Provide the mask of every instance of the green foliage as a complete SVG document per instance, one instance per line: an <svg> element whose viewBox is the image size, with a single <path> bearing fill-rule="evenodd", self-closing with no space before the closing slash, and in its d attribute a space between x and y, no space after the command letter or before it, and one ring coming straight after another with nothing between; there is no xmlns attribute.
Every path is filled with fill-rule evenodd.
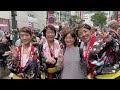
<svg viewBox="0 0 120 90"><path fill-rule="evenodd" d="M80 17L76 15L72 16L69 18L69 23L71 26L75 26L76 24L80 22Z"/></svg>
<svg viewBox="0 0 120 90"><path fill-rule="evenodd" d="M99 12L95 13L92 17L91 15L91 21L92 21L94 25L100 25L102 27L107 23L107 21L106 23L107 18L104 12Z"/></svg>

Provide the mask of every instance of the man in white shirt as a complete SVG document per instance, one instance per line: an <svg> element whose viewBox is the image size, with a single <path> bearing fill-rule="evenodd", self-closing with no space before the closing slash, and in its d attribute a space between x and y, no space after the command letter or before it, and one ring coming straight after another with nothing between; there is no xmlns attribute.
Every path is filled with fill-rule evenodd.
<svg viewBox="0 0 120 90"><path fill-rule="evenodd" d="M22 44L22 40L21 42L20 37L15 43L16 48L17 47L21 45Z"/></svg>

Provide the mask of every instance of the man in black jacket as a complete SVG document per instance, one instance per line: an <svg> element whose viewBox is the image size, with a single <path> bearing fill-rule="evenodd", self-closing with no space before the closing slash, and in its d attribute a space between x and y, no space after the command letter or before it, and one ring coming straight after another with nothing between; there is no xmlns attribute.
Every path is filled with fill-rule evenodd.
<svg viewBox="0 0 120 90"><path fill-rule="evenodd" d="M3 36L5 37L2 37L2 43L0 43L0 60L4 63L1 65L5 66L7 64L6 60L7 61L6 59L9 55L10 51L8 42L7 37Z"/></svg>

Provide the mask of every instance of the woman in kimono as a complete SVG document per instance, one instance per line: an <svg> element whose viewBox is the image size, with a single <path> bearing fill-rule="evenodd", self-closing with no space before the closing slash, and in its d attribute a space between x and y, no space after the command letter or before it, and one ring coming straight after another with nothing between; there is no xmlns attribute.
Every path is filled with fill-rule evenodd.
<svg viewBox="0 0 120 90"><path fill-rule="evenodd" d="M46 74L41 76L45 76L46 77L42 77L40 78L47 79L59 79L60 72L59 71L57 68L58 58L58 53L60 49L60 45L58 41L58 40L55 39L56 31L55 27L51 25L49 25L45 27L43 31L43 36L44 34L45 38L42 43L42 45L41 43L39 49L40 53L40 57L39 58L41 62L41 69L42 73Z"/></svg>
<svg viewBox="0 0 120 90"><path fill-rule="evenodd" d="M8 64L8 67L11 73L10 76L12 78L14 78L14 74L15 75L21 78L27 79L38 78L37 76L38 72L37 69L38 71L38 58L37 60L38 56L37 53L38 53L37 49L31 44L32 34L32 33L31 29L27 27L24 27L20 29L20 38L22 42L22 45L17 47L18 48L12 47L10 47L11 53L11 59Z"/></svg>
<svg viewBox="0 0 120 90"><path fill-rule="evenodd" d="M114 65L120 60L120 59L118 55L120 53L119 48L119 42L116 41L109 33L110 32L104 32L103 30L99 31L98 32L98 33L101 37L101 39L97 41L97 35L96 37L93 33L92 35L91 27L87 24L81 24L78 28L77 34L79 38L83 41L84 41L84 45L82 50L81 51L81 57L83 62L82 62L83 64L84 72L87 76L90 72L91 77L94 78L96 77L94 76L102 73L103 75L102 71L98 72L97 70L96 72L97 67L103 66L106 65L111 66L110 65L114 67ZM114 73L115 71L116 69L112 72L114 70L112 70L109 72L104 72L104 74L106 73ZM116 68L118 68L119 71L119 68L120 67L115 67ZM109 65L108 64L109 62Z"/></svg>

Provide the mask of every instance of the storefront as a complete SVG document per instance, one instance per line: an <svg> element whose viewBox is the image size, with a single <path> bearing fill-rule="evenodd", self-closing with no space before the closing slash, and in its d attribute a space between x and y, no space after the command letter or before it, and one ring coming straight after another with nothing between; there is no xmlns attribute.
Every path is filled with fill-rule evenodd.
<svg viewBox="0 0 120 90"><path fill-rule="evenodd" d="M0 18L0 30L4 31L5 32L10 32L10 23L9 19Z"/></svg>

